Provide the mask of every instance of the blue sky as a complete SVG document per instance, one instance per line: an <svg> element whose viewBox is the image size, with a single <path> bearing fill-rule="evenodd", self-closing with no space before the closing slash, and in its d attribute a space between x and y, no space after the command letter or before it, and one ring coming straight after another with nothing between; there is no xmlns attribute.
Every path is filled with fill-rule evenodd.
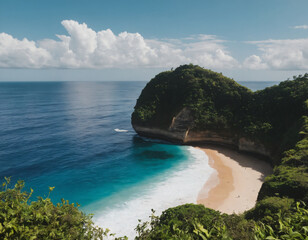
<svg viewBox="0 0 308 240"><path fill-rule="evenodd" d="M48 80L148 80L160 71L186 63L192 63L221 72L240 81L283 80L294 75L308 72L308 19L307 14L308 0L225 0L215 1L211 0L195 1L168 0L138 1L71 1L11 0L9 1L0 1L0 81Z"/></svg>

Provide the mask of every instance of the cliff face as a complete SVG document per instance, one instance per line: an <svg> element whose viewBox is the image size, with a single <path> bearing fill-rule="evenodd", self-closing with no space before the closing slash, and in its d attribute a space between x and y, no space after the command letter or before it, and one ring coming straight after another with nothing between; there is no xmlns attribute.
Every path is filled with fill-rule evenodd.
<svg viewBox="0 0 308 240"><path fill-rule="evenodd" d="M271 154L269 150L262 144L251 140L244 137L243 137L239 139L238 144L238 149L241 151L249 152L254 153L265 156L270 157L271 157Z"/></svg>
<svg viewBox="0 0 308 240"><path fill-rule="evenodd" d="M177 143L182 144L215 143L213 144L225 145L236 148L240 151L243 151L270 157L270 152L266 149L264 145L251 140L244 137L240 137L221 131L209 131L211 130L201 131L191 130L194 121L191 110L190 111L186 106L178 114L172 118L172 120L168 129L165 129L157 127L141 126L137 124L132 124L135 131L140 135L153 138L158 138Z"/></svg>

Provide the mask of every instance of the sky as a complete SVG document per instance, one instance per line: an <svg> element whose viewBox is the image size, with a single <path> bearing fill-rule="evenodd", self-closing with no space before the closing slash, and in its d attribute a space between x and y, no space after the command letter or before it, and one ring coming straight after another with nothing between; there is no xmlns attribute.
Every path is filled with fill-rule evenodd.
<svg viewBox="0 0 308 240"><path fill-rule="evenodd" d="M158 73L185 64L193 63L218 72L239 81L280 81L308 72L308 18L307 14L308 0L190 0L116 0L112 1L98 0L85 1L77 0L0 0L0 81L120 81L149 80Z"/></svg>

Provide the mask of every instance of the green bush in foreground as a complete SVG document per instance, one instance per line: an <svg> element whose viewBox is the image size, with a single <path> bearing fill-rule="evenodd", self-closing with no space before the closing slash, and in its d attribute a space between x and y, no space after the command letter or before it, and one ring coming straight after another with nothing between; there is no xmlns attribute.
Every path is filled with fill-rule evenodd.
<svg viewBox="0 0 308 240"><path fill-rule="evenodd" d="M254 230L255 239L263 239L276 240L283 239L287 240L292 239L296 239L301 240L299 239L308 240L308 211L305 204L301 204L298 201L293 208L291 212L284 212L280 211L274 215L270 222L266 223L260 221L256 223Z"/></svg>
<svg viewBox="0 0 308 240"><path fill-rule="evenodd" d="M211 239L216 240L220 239L229 240L233 239L246 240L253 239L257 240L262 239L308 239L308 209L304 202L300 202L294 203L293 199L282 199L278 197L270 197L258 202L256 207L244 214L238 215L234 214L230 215L224 214L214 210L206 208L202 205L187 204L180 206L168 209L162 213L160 217L152 215L149 222L140 223L136 228L137 236L135 239L140 240L172 239L191 240L195 239L206 240ZM8 187L9 179L3 185L3 189L0 193L0 239L76 239L104 239L109 236L119 240L123 240L128 238L115 238L113 234L108 234L108 229L104 230L94 226L90 216L83 213L78 209L78 205L71 204L63 200L55 206L48 197L44 199L39 197L37 201L29 201L33 190L29 193L22 191L24 184L21 180L12 188ZM50 193L53 189L54 188L50 188Z"/></svg>
<svg viewBox="0 0 308 240"><path fill-rule="evenodd" d="M212 239L216 240L221 239L238 239L245 240L252 239L253 236L254 222L246 220L243 216L222 214L218 211L206 208L202 205L187 204L168 209L162 213L160 217L152 215L149 222L140 223L136 229L138 234L136 240L155 239Z"/></svg>
<svg viewBox="0 0 308 240"><path fill-rule="evenodd" d="M47 198L39 197L37 201L32 201L30 200L33 190L30 193L23 191L24 185L24 181L18 181L13 188L9 188L10 179L6 177L6 182L3 183L1 192L0 193L0 239L11 239L29 240L40 239L102 239L107 236L113 234L108 234L109 230L108 229L104 230L101 228L94 226L91 215L86 215L78 209L79 205L71 204L69 202L62 199L62 202L55 205L50 200L49 195L53 188L49 188L50 191Z"/></svg>
<svg viewBox="0 0 308 240"><path fill-rule="evenodd" d="M222 219L221 214L217 211L210 209L206 208L202 205L185 204L174 208L170 208L163 212L161 216L159 217L152 215L151 220L152 221L139 224L136 229L138 233L137 240L150 239L210 239L225 239L226 230L224 225L222 223ZM212 238L216 236L219 238Z"/></svg>
<svg viewBox="0 0 308 240"><path fill-rule="evenodd" d="M160 217L152 216L150 222L140 223L136 229L138 233L137 240L175 239L192 240L206 240L211 239L216 240L220 239L229 240L234 239L243 240L256 239L254 240L269 239L299 239L308 239L308 212L306 204L298 202L292 205L292 200L288 199L270 198L258 204L254 210L252 210L245 215L234 215L221 214L217 211L205 208L203 205L198 205L188 204L169 209L163 212ZM263 218L260 220L244 219L249 215Z"/></svg>

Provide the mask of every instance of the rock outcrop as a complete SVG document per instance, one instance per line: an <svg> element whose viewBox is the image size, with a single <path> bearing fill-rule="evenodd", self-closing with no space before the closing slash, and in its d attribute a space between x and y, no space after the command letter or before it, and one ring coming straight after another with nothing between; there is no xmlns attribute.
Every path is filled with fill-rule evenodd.
<svg viewBox="0 0 308 240"><path fill-rule="evenodd" d="M172 120L168 129L153 127L141 126L137 124L132 124L134 129L139 135L152 138L157 138L180 144L190 144L211 143L216 144L223 145L235 148L241 151L252 153L268 157L270 157L270 153L263 144L256 142L244 137L241 137L224 132L212 131L209 130L203 131L190 130L193 126L193 119L191 111L185 106L178 114L172 118Z"/></svg>

